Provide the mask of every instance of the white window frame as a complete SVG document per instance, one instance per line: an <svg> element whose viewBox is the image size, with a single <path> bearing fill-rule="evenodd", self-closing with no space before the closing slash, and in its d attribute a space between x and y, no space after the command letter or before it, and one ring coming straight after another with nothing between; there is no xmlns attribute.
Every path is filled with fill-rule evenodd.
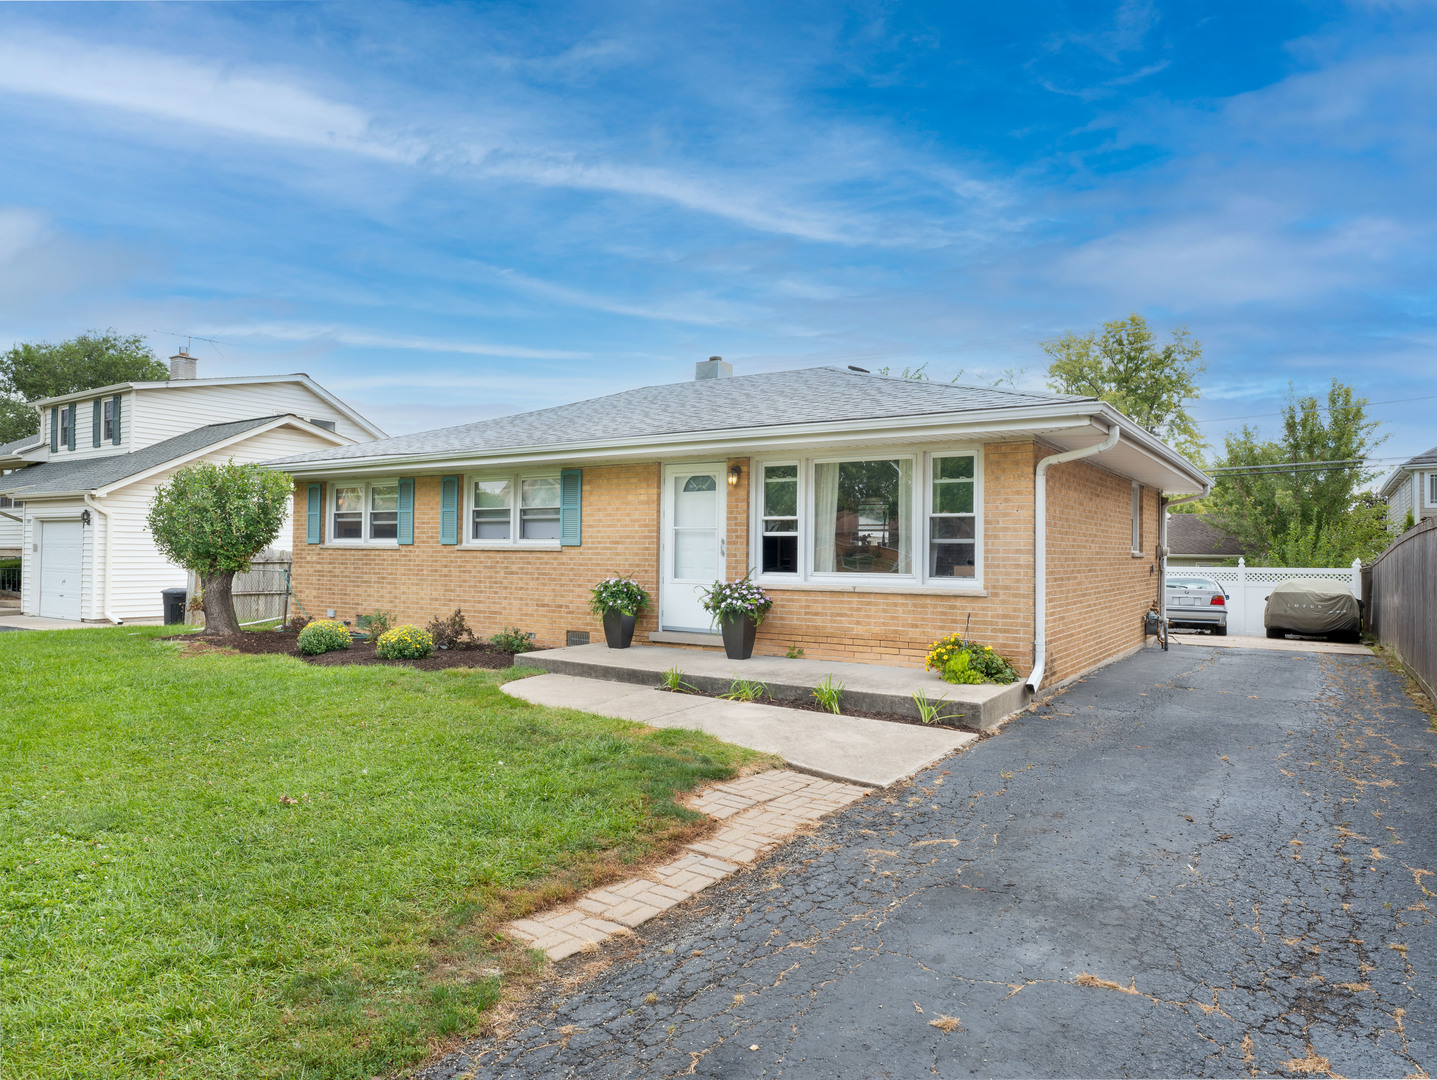
<svg viewBox="0 0 1437 1080"><path fill-rule="evenodd" d="M479 550L560 550L561 537L528 539L521 537L523 521L522 513L523 481L552 480L558 485L561 481L560 469L513 471L485 471L463 475L462 514L462 530L458 547ZM510 535L508 539L473 539L474 489L477 481L508 481L510 485ZM562 503L560 503L560 520L562 525Z"/></svg>
<svg viewBox="0 0 1437 1080"><path fill-rule="evenodd" d="M764 530L767 468L789 466L795 468L795 517L797 522L795 570L791 572L775 571L763 575L777 581L799 581L804 579L807 565L804 550L805 531L803 525L806 485L804 479L804 462L797 458L764 460L752 466L756 478L751 485L757 489L754 512L757 523L755 544L753 548L755 568L762 574L763 539L766 534Z"/></svg>
<svg viewBox="0 0 1437 1080"><path fill-rule="evenodd" d="M1437 507L1437 472L1434 472L1426 474L1427 483L1426 488L1427 499L1425 504L1429 507Z"/></svg>
<svg viewBox="0 0 1437 1080"><path fill-rule="evenodd" d="M831 453L797 458L791 456L755 457L750 460L749 562L755 579L767 586L805 588L814 590L856 588L862 591L910 592L917 589L959 593L984 593L984 451L981 445L961 444L946 447L910 446L859 448L844 454ZM915 539L911 574L818 573L813 570L816 502L815 466L822 463L870 460L893 460L912 459L914 484L913 519L908 525ZM932 473L934 459L967 455L974 458L975 576L971 578L929 576L929 518L932 506ZM766 466L798 464L799 541L798 539L798 573L762 572L763 471Z"/></svg>
<svg viewBox="0 0 1437 1080"><path fill-rule="evenodd" d="M349 547L399 547L398 538L370 539L372 506L372 488L377 485L397 485L400 481L398 476L392 478L348 479L333 481L327 484L326 499L325 544L329 545ZM339 489L357 487L362 490L361 538L336 538L335 533L335 516L338 512L337 507Z"/></svg>
<svg viewBox="0 0 1437 1080"><path fill-rule="evenodd" d="M1130 553L1135 556L1140 556L1143 552L1142 521L1142 485L1135 481L1132 484L1132 491Z"/></svg>
<svg viewBox="0 0 1437 1080"><path fill-rule="evenodd" d="M102 399L101 410L102 414L101 435L101 446L114 443L114 397Z"/></svg>

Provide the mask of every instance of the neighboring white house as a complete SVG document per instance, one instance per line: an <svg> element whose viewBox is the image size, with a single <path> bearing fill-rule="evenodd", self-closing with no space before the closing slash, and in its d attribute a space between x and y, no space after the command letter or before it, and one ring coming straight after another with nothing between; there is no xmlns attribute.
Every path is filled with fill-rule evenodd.
<svg viewBox="0 0 1437 1080"><path fill-rule="evenodd" d="M1415 523L1437 516L1437 446L1413 457L1398 467L1386 481L1380 491L1381 496L1387 500L1389 527L1393 532L1402 532L1408 512L1412 513Z"/></svg>
<svg viewBox="0 0 1437 1080"><path fill-rule="evenodd" d="M162 557L145 522L154 491L178 468L201 461L261 462L383 437L380 429L303 374L205 379L194 378L194 360L183 353L171 359L171 381L117 384L35 402L42 423L39 435L0 447L0 496L11 504L0 508L0 551L18 547L21 558L21 610L24 614L71 620L108 621L158 620L162 614L161 590L186 587L186 572ZM288 548L291 530L286 525L275 544Z"/></svg>

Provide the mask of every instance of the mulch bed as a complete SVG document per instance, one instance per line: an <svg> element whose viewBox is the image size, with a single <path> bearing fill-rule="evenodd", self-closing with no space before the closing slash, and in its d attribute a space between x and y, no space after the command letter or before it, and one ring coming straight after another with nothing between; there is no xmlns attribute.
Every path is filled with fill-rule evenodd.
<svg viewBox="0 0 1437 1080"><path fill-rule="evenodd" d="M258 631L231 635L205 635L201 633L184 633L167 638L203 648L214 648L249 654L269 654L288 655L317 666L327 666L356 664L407 666L423 670L438 670L450 668L474 668L499 669L511 667L515 656L485 643L462 649L437 650L428 658L413 660L389 660L376 657L374 644L367 641L354 641L350 648L312 656L301 655L297 646L297 632Z"/></svg>
<svg viewBox="0 0 1437 1080"><path fill-rule="evenodd" d="M873 712L843 707L840 716L859 717L887 722L907 724L930 728L940 728L971 732L976 730L963 724L939 721L932 724L925 724L917 717L888 712ZM757 698L750 703L835 715L812 699L787 699ZM722 695L698 690L668 691L693 696L722 699ZM666 691L665 687L657 688Z"/></svg>

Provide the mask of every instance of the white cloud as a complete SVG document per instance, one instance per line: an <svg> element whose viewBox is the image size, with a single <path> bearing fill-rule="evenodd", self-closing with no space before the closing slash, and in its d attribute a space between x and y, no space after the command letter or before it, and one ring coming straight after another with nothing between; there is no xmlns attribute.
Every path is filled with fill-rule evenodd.
<svg viewBox="0 0 1437 1080"><path fill-rule="evenodd" d="M556 360L575 360L587 358L588 353L567 350L539 349L513 345L387 333L337 325L303 325L276 323L249 323L237 326L215 326L194 331L197 336L218 338L251 338L319 344L328 343L361 347L519 359Z"/></svg>

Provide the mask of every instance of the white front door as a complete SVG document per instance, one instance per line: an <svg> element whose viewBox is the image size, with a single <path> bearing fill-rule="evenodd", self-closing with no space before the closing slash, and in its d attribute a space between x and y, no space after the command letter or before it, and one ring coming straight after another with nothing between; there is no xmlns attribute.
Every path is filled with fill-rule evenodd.
<svg viewBox="0 0 1437 1080"><path fill-rule="evenodd" d="M79 521L40 521L40 599L39 612L42 617L77 621L81 619L81 571L83 546L82 527Z"/></svg>
<svg viewBox="0 0 1437 1080"><path fill-rule="evenodd" d="M726 475L724 463L665 466L662 505L661 568L659 610L661 629L675 631L714 632L713 617L701 607L701 592L725 576Z"/></svg>

